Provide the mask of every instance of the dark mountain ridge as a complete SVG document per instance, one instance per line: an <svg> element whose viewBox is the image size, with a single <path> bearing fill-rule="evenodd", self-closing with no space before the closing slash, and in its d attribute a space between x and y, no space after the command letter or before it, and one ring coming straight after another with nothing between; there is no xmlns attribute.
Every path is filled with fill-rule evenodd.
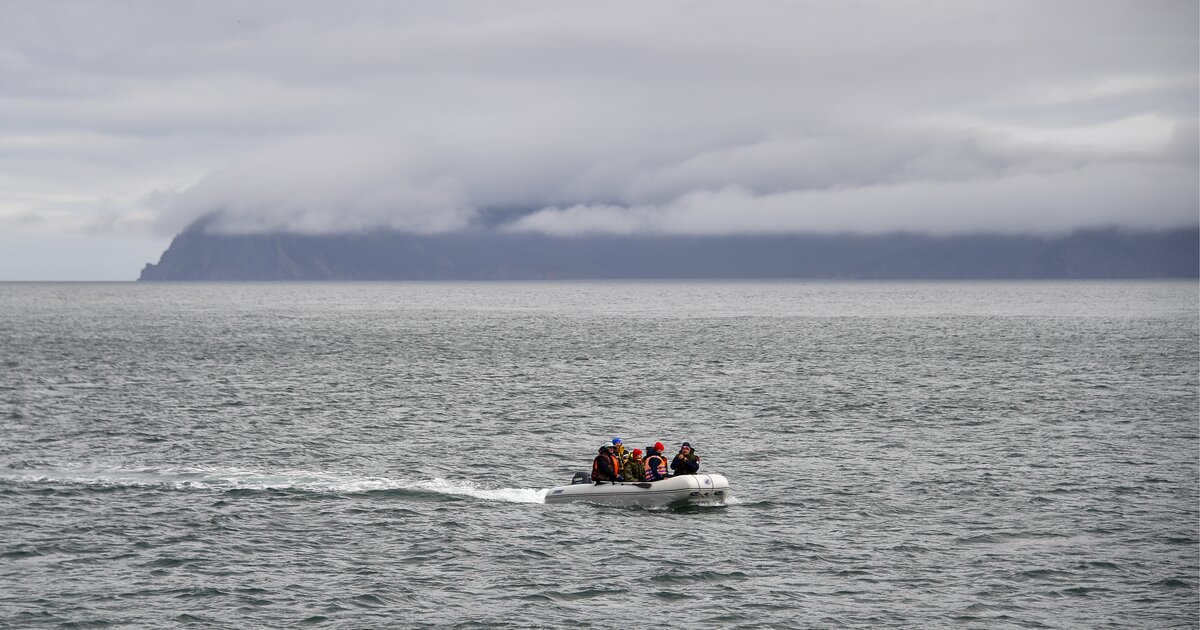
<svg viewBox="0 0 1200 630"><path fill-rule="evenodd" d="M898 233L877 235L584 236L566 237L486 231L433 235L418 235L386 231L327 235L284 233L233 235L208 232L206 222L197 222L176 237L157 263L145 265L140 281L421 280L662 279L1053 279L1200 278L1200 227L1158 231L1129 231L1112 228L1082 230L1059 236L977 234L949 236Z"/></svg>

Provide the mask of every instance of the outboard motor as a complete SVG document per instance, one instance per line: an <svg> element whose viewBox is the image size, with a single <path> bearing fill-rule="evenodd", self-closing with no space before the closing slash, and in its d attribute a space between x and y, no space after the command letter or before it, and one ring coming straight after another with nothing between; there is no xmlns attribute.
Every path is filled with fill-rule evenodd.
<svg viewBox="0 0 1200 630"><path fill-rule="evenodd" d="M571 481L571 485L585 484L589 484L592 482L590 472L581 472L583 471L574 473Z"/></svg>

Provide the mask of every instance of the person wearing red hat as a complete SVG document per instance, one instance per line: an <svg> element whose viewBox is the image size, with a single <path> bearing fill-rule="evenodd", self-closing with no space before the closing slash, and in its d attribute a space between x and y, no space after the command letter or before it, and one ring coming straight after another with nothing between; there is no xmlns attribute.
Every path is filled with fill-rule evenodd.
<svg viewBox="0 0 1200 630"><path fill-rule="evenodd" d="M661 442L656 442L653 447L649 447L647 456L644 463L644 477L645 481L651 482L664 479L668 477L667 463L661 452L665 448Z"/></svg>
<svg viewBox="0 0 1200 630"><path fill-rule="evenodd" d="M641 481L644 477L644 463L642 458L643 450L635 448L625 462L623 466L623 476L625 481L630 482Z"/></svg>

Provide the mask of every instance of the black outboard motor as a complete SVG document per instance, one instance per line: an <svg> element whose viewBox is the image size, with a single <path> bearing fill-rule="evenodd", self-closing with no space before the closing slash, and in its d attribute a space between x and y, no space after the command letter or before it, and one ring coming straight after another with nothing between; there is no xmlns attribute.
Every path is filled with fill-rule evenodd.
<svg viewBox="0 0 1200 630"><path fill-rule="evenodd" d="M589 484L592 482L590 472L581 472L583 471L574 473L571 481L571 485L585 484Z"/></svg>

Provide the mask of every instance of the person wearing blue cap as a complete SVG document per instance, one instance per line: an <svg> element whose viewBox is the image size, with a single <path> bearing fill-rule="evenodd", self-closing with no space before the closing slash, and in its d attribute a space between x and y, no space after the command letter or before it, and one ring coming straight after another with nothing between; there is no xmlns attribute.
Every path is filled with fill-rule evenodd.
<svg viewBox="0 0 1200 630"><path fill-rule="evenodd" d="M622 439L618 437L613 437L611 441L613 448L613 453L618 459L622 466L628 461L629 453L625 450Z"/></svg>

